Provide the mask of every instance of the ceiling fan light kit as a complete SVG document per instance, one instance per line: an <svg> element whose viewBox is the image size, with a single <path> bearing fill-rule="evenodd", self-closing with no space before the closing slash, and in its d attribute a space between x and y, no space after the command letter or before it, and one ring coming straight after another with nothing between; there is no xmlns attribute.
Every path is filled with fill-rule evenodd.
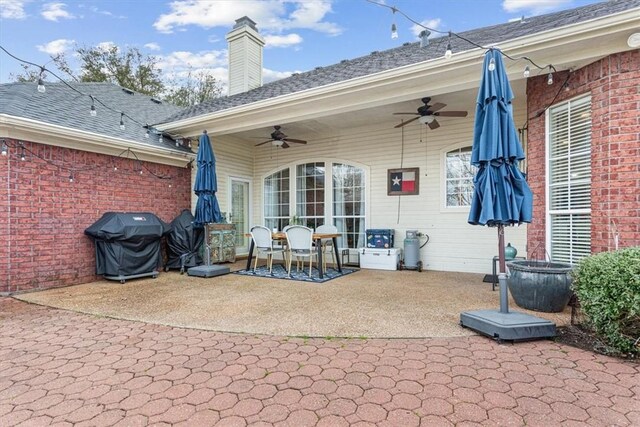
<svg viewBox="0 0 640 427"><path fill-rule="evenodd" d="M443 103L435 103L430 106L431 97L425 97L421 99L423 105L417 108L417 112L398 112L393 114L398 115L413 115L417 117L404 121L393 127L396 128L400 128L414 121L419 120L420 123L429 126L430 129L436 129L441 126L436 119L436 117L466 117L468 113L467 111L439 111L447 105Z"/></svg>
<svg viewBox="0 0 640 427"><path fill-rule="evenodd" d="M288 143L307 144L307 141L298 139L290 138L280 130L282 126L274 125L274 130L270 135L271 139L261 142L254 146L260 146L269 143L277 147L281 147L284 149L291 147Z"/></svg>

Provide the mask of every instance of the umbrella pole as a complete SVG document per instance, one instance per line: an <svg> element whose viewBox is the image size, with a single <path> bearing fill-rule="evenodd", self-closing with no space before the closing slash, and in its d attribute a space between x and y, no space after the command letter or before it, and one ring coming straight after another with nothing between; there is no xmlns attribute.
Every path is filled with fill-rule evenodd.
<svg viewBox="0 0 640 427"><path fill-rule="evenodd" d="M499 275L498 275L500 294L500 313L509 313L508 302L508 290L506 280L505 246L504 245L504 225L500 224L498 227L498 242L499 246L498 250L499 262Z"/></svg>

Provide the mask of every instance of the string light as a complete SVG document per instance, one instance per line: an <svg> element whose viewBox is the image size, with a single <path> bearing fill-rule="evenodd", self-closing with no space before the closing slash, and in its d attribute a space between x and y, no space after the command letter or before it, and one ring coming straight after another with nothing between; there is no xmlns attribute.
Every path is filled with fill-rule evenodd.
<svg viewBox="0 0 640 427"><path fill-rule="evenodd" d="M123 120L124 116L124 114L123 112L119 113L121 114L120 122L119 127L120 125L120 130L125 130L125 125Z"/></svg>
<svg viewBox="0 0 640 427"><path fill-rule="evenodd" d="M394 15L394 21L391 26L391 37L392 39L396 39L398 38L398 34L397 27L395 21L395 15L396 9L393 7L392 6L392 11Z"/></svg>
<svg viewBox="0 0 640 427"><path fill-rule="evenodd" d="M158 138L158 142L161 143L165 142L163 140L163 135L164 134L160 133Z"/></svg>
<svg viewBox="0 0 640 427"><path fill-rule="evenodd" d="M8 152L8 147L5 140L3 138L2 143L2 148L1 155L3 156L7 156Z"/></svg>
<svg viewBox="0 0 640 427"><path fill-rule="evenodd" d="M72 183L74 182L74 177L72 172L70 172L69 178L69 182Z"/></svg>
<svg viewBox="0 0 640 427"><path fill-rule="evenodd" d="M93 96L91 95L89 95L91 99L92 103L90 109L90 116L92 117L96 117L97 115L97 111L95 107L95 101Z"/></svg>
<svg viewBox="0 0 640 427"><path fill-rule="evenodd" d="M528 65L527 65L524 70L523 75L526 79L527 78L530 76L530 69Z"/></svg>
<svg viewBox="0 0 640 427"><path fill-rule="evenodd" d="M549 73L547 79L547 84L549 85L553 85L554 81L553 76L553 72L555 72L556 71L554 67L550 65L549 66Z"/></svg>
<svg viewBox="0 0 640 427"><path fill-rule="evenodd" d="M451 40L451 32L449 32L448 39L447 47L446 48L445 55L444 55L446 59L450 59L452 57Z"/></svg>
<svg viewBox="0 0 640 427"><path fill-rule="evenodd" d="M25 147L21 142L20 144L21 148L21 152L20 159L21 161L25 161L26 159Z"/></svg>
<svg viewBox="0 0 640 427"><path fill-rule="evenodd" d="M149 139L150 135L149 126L149 124L146 124L145 127L146 129L145 134L145 138L148 139Z"/></svg>
<svg viewBox="0 0 640 427"><path fill-rule="evenodd" d="M45 70L44 67L40 67L40 73L38 78L37 91L40 93L45 93L46 89L45 85L44 87L43 75Z"/></svg>
<svg viewBox="0 0 640 427"><path fill-rule="evenodd" d="M491 57L489 61L488 68L489 71L494 71L496 67L495 61L494 57Z"/></svg>

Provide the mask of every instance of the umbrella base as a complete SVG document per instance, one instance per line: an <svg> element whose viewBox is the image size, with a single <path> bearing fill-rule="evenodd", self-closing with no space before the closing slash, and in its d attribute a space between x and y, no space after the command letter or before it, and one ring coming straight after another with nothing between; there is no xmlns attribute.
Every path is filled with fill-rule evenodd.
<svg viewBox="0 0 640 427"><path fill-rule="evenodd" d="M556 336L556 326L553 322L523 313L515 312L502 313L496 310L479 310L460 313L460 325L501 341L521 341L538 339L551 338Z"/></svg>
<svg viewBox="0 0 640 427"><path fill-rule="evenodd" d="M202 266L192 267L187 270L188 275L191 276L202 277L206 278L218 276L230 273L230 268L228 267L217 265L204 265Z"/></svg>

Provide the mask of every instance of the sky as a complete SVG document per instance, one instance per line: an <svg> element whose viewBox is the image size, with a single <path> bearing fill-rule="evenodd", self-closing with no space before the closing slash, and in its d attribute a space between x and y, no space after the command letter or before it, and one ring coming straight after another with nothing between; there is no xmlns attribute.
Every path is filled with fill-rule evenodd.
<svg viewBox="0 0 640 427"><path fill-rule="evenodd" d="M65 53L74 68L73 51L79 47L111 46L138 48L143 54L155 56L165 78L183 77L189 70L206 72L217 78L227 88L227 44L225 37L237 19L246 15L253 19L266 42L264 51L263 76L265 83L288 75L335 63L418 40L417 35L422 29L397 13L363 0L68 0L52 1L30 0L0 0L0 45L17 57L50 68L60 75L50 61L50 55ZM458 32L506 22L515 19L563 10L597 2L590 0L375 0L397 8L412 19L437 30ZM12 76L23 71L19 63L0 50L0 83L13 82ZM391 23L397 24L398 38L391 39ZM51 75L48 80L56 81Z"/></svg>

